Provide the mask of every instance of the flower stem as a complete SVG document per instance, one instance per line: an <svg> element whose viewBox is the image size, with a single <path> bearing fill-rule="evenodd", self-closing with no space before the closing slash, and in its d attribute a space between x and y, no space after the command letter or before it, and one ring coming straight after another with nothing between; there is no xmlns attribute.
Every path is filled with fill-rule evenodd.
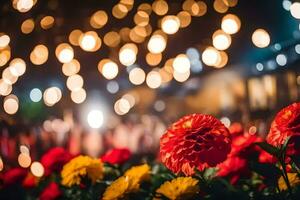
<svg viewBox="0 0 300 200"><path fill-rule="evenodd" d="M281 157L280 155L279 162L282 168L282 175L287 186L288 190L290 194L291 195L292 195L292 191L290 183L288 177L286 169L285 158L285 153L284 151Z"/></svg>

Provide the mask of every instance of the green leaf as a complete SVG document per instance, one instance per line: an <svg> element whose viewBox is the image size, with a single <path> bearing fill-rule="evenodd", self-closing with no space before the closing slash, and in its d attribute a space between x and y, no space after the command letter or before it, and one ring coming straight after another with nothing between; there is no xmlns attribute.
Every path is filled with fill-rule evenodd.
<svg viewBox="0 0 300 200"><path fill-rule="evenodd" d="M277 180L277 179L281 174L281 173L280 169L275 166L275 165L268 163L250 162L250 168L257 173L263 176L269 178L267 179L272 179Z"/></svg>
<svg viewBox="0 0 300 200"><path fill-rule="evenodd" d="M266 142L257 142L259 143L254 143L263 149L265 151L274 156L278 158L278 157L280 154L280 149L279 149L276 147L271 145Z"/></svg>

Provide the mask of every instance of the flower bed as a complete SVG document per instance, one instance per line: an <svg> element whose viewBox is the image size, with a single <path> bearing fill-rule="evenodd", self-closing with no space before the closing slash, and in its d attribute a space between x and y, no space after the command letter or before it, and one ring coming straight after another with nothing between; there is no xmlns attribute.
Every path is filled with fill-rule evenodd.
<svg viewBox="0 0 300 200"><path fill-rule="evenodd" d="M49 200L56 199L101 199L105 200L128 199L132 200L137 199L219 199L300 199L300 104L296 103L285 108L277 114L272 124L266 140L250 133L246 133L240 129L228 129L217 119L209 115L195 114L184 117L169 127L160 140L160 148L159 161L146 162L142 159L139 164L133 164L130 151L126 149L115 149L108 152L100 158L93 158L81 155L75 156L71 155L63 149L58 147L50 150L40 159L45 171L44 177L37 178L25 169L21 168L12 168L1 175L1 199L16 199L16 198Z"/></svg>

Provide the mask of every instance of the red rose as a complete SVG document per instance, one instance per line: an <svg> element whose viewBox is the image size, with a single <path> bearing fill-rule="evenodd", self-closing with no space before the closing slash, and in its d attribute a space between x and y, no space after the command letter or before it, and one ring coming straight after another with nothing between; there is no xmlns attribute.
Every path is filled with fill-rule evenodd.
<svg viewBox="0 0 300 200"><path fill-rule="evenodd" d="M227 160L222 163L218 165L219 171L217 172L217 176L223 177L228 176L230 177L230 180L231 184L235 184L240 178L241 177L249 177L251 173L248 167L248 163L247 160L236 156L232 156L234 157L229 157Z"/></svg>
<svg viewBox="0 0 300 200"><path fill-rule="evenodd" d="M160 139L160 156L162 161L166 166L168 168L175 173L179 173L181 172L188 176L193 174L195 168L202 170L207 167L212 167L225 160L230 150L231 140L229 131L219 120L212 116L200 114L192 114L182 118L171 126Z"/></svg>
<svg viewBox="0 0 300 200"><path fill-rule="evenodd" d="M26 169L21 168L17 167L19 168L13 168L9 170L5 173L4 174L2 178L4 187L5 186L10 186L10 185L22 183L23 179L24 180L28 173Z"/></svg>
<svg viewBox="0 0 300 200"><path fill-rule="evenodd" d="M60 191L59 187L55 182L51 182L41 193L39 197L39 200L54 200L61 196L62 192Z"/></svg>
<svg viewBox="0 0 300 200"><path fill-rule="evenodd" d="M36 187L38 182L38 178L34 176L34 175L29 172L25 178L22 183L22 186L26 188L32 188Z"/></svg>
<svg viewBox="0 0 300 200"><path fill-rule="evenodd" d="M66 164L72 158L71 154L64 149L60 147L56 147L51 149L42 156L41 161L41 162L45 169L45 176L47 176L56 171L57 172L61 170L64 164Z"/></svg>
<svg viewBox="0 0 300 200"><path fill-rule="evenodd" d="M267 137L267 142L272 145L275 146L281 146L286 141L287 137L291 137L290 143L288 150L288 154L295 154L295 153L299 154L300 152L300 143L299 145L300 138L299 140L300 134L300 103L294 103L283 109L277 114L274 120L271 125L270 131Z"/></svg>
<svg viewBox="0 0 300 200"><path fill-rule="evenodd" d="M131 151L126 148L117 148L110 150L105 153L101 158L102 161L105 162L112 164L122 164L126 162L131 156Z"/></svg>

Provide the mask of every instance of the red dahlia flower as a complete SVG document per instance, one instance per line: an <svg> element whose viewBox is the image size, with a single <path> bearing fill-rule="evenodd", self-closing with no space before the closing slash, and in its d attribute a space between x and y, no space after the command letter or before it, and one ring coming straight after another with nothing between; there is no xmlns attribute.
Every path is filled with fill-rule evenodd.
<svg viewBox="0 0 300 200"><path fill-rule="evenodd" d="M231 140L229 131L219 120L212 116L200 114L192 114L182 118L171 126L160 139L160 156L162 161L166 166L168 168L175 173L183 172L187 176L193 174L195 168L202 170L207 167L212 167L225 160L230 150Z"/></svg>
<svg viewBox="0 0 300 200"><path fill-rule="evenodd" d="M116 148L111 150L110 150L105 153L101 158L102 161L105 162L112 164L122 164L126 162L126 161L130 159L131 155L131 153L129 149L125 148Z"/></svg>
<svg viewBox="0 0 300 200"><path fill-rule="evenodd" d="M72 157L70 153L64 149L60 147L56 147L51 149L44 154L41 159L41 162L45 169L45 176L47 176L51 174L51 173L55 171L59 171L62 169L63 165L67 163Z"/></svg>
<svg viewBox="0 0 300 200"><path fill-rule="evenodd" d="M10 185L22 183L25 178L26 178L28 171L25 169L17 167L18 168L13 168L4 173L4 174L2 178L4 186L10 186Z"/></svg>
<svg viewBox="0 0 300 200"><path fill-rule="evenodd" d="M231 151L230 156L239 156L245 158L249 158L249 157L258 155L261 150L257 145L254 144L257 142L261 142L263 141L262 138L261 138L256 135L250 135L249 133L245 133L242 135L240 135L232 138L232 140Z"/></svg>
<svg viewBox="0 0 300 200"><path fill-rule="evenodd" d="M232 138L231 151L226 160L217 166L219 170L217 173L217 176L225 177L226 176L230 177L230 181L233 185L234 184L242 177L248 178L251 174L250 170L248 166L248 161L247 159L254 156L258 156L261 150L253 143L262 141L263 140L255 135L251 135L247 133L241 135L240 135L239 135Z"/></svg>
<svg viewBox="0 0 300 200"><path fill-rule="evenodd" d="M241 177L249 177L251 173L248 167L248 163L246 159L238 157L239 156L232 156L234 157L229 157L222 163L218 165L219 171L217 172L217 176L226 177L224 176L229 176L231 184L235 184L240 178Z"/></svg>
<svg viewBox="0 0 300 200"><path fill-rule="evenodd" d="M287 137L291 137L288 152L290 154L300 153L300 120L300 103L295 103L286 107L279 112L276 116L274 120L271 125L270 131L267 137L267 142L272 145L275 146L281 146L286 141Z"/></svg>
<svg viewBox="0 0 300 200"><path fill-rule="evenodd" d="M61 196L62 192L60 191L58 186L55 182L51 182L41 193L39 197L39 200L54 200Z"/></svg>

